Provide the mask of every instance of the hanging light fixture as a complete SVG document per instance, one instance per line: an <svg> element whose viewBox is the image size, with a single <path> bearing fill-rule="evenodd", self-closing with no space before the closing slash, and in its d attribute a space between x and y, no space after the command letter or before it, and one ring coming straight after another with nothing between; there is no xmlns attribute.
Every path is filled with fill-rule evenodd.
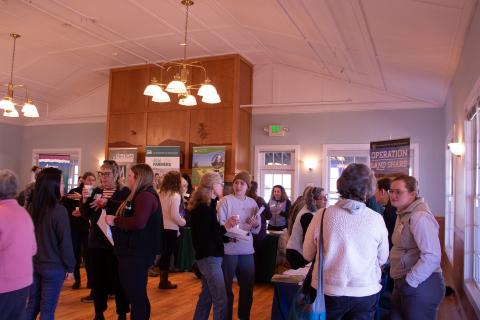
<svg viewBox="0 0 480 320"><path fill-rule="evenodd" d="M28 92L26 87L21 84L13 84L13 73L15 53L16 43L17 38L21 38L19 34L11 33L10 35L13 39L13 48L11 66L10 81L7 83L1 85L7 88L6 94L0 102L0 109L4 109L3 115L7 117L19 117L19 114L15 106L17 104L14 100L14 88L21 88L25 89L24 103L21 111L25 117L39 117L38 111L36 107L28 96Z"/></svg>
<svg viewBox="0 0 480 320"><path fill-rule="evenodd" d="M180 44L184 47L183 58L182 62L168 62L163 65L153 64L162 68L162 75L164 70L168 71L172 68L178 68L178 72L174 76L173 80L166 84L159 83L155 77L153 77L150 84L144 89L144 95L152 97L152 102L170 102L170 98L167 92L179 95L179 105L190 106L198 105L195 96L191 95L191 91L198 89L197 95L203 98L200 100L205 103L212 104L220 103L221 101L219 94L207 76L206 69L202 66L195 62L186 63L187 56L188 38L188 28L189 8L195 3L191 0L182 0L180 3L186 7L185 32L184 37L184 43ZM204 76L204 82L200 84L192 84L188 82L188 76L191 68L199 68L203 70Z"/></svg>

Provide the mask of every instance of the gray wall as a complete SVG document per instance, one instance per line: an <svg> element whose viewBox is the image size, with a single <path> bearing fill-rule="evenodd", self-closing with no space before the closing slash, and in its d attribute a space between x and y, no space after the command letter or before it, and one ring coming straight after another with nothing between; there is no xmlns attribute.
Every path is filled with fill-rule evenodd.
<svg viewBox="0 0 480 320"><path fill-rule="evenodd" d="M88 170L93 171L98 170L98 162L103 159L104 155L105 139L105 123L92 123L88 124L69 124L55 125L33 126L24 127L23 138L21 145L21 180L23 184L27 183L30 179L30 175L28 171L32 164L32 153L33 149L68 149L77 148L81 149L81 166L80 170L83 172Z"/></svg>
<svg viewBox="0 0 480 320"><path fill-rule="evenodd" d="M21 143L23 135L23 127L4 123L0 123L0 169L10 169L18 174L20 169L19 159L21 159Z"/></svg>
<svg viewBox="0 0 480 320"><path fill-rule="evenodd" d="M411 110L377 111L307 114L273 115L254 115L252 129L252 148L256 145L300 145L300 159L312 155L318 156L322 164L318 165L314 172L308 172L302 165L300 169L300 189L303 190L305 184L312 182L318 185L322 185L323 159L321 159L323 144L367 144L371 141L410 137L412 143L419 143L419 179L421 193L430 205L435 215L444 216L445 170L445 142L444 109L412 109ZM285 137L269 137L262 129L270 124L280 124L285 125L290 128Z"/></svg>

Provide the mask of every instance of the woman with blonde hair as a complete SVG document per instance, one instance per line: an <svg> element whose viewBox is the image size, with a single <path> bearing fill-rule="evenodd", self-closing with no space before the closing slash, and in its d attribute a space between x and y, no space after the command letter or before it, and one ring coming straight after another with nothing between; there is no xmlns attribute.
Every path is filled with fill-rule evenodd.
<svg viewBox="0 0 480 320"><path fill-rule="evenodd" d="M118 164L112 160L105 160L100 168L98 173L101 186L94 189L89 196L89 189L83 189L82 194L84 201L82 213L90 220L89 238L88 240L93 299L95 312L95 319L100 320L104 319L103 313L109 307L107 306L109 290L115 291L116 311L120 319L126 319L126 314L129 310L128 302L120 282L118 275L118 262L113 250L113 246L100 228L97 223L104 209L107 215L115 215L118 208L128 196L131 191L120 183L120 172Z"/></svg>
<svg viewBox="0 0 480 320"><path fill-rule="evenodd" d="M117 210L115 216L106 215L106 223L113 227L114 250L118 260L118 271L120 280L131 306L131 319L137 319L141 320L150 318L150 305L146 289L148 268L153 262L160 245L160 232L162 228L162 218L160 202L152 183L153 179L153 172L150 166L146 164L138 164L131 167L128 173L127 183L131 191L127 198Z"/></svg>
<svg viewBox="0 0 480 320"><path fill-rule="evenodd" d="M177 237L179 234L179 227L184 226L186 223L185 219L180 215L180 207L182 199L181 192L181 174L177 171L169 171L163 177L159 194L162 211L164 227L162 238L162 254L160 260L160 278L159 289L173 289L177 288L177 285L171 283L168 279L170 261L176 245Z"/></svg>
<svg viewBox="0 0 480 320"><path fill-rule="evenodd" d="M227 302L225 285L222 267L224 253L223 236L226 232L226 228L233 227L237 220L233 217L226 222L225 226L221 226L217 217L216 207L218 199L223 196L223 183L220 174L211 172L203 175L199 185L189 201L188 209L191 214L191 220L192 240L195 251L195 257L197 261L197 265L202 275L202 290L199 296L194 316L194 320L207 320L209 316L211 307L213 303L213 316L214 320L227 319Z"/></svg>

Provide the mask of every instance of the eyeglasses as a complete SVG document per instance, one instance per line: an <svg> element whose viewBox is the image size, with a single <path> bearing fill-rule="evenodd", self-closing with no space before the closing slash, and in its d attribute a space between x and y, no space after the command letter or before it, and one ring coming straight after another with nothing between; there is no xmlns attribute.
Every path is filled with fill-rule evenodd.
<svg viewBox="0 0 480 320"><path fill-rule="evenodd" d="M98 172L98 176L101 177L108 177L113 174L112 173L112 172Z"/></svg>
<svg viewBox="0 0 480 320"><path fill-rule="evenodd" d="M395 189L392 189L388 190L388 192L390 195L395 195L399 196L410 191L406 190L401 190Z"/></svg>

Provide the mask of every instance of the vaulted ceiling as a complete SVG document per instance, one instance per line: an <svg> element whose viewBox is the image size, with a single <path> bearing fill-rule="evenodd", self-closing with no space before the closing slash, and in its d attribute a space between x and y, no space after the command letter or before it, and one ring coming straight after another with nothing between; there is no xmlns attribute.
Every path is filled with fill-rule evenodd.
<svg viewBox="0 0 480 320"><path fill-rule="evenodd" d="M359 104L375 101L364 96L370 92L372 96L382 96L376 100L394 103L409 103L414 107L443 107L458 61L477 0L210 0L196 0L190 12L188 57L195 57L239 53L253 64L256 72L262 72L266 66L274 66L280 70L290 70L291 79L300 73L299 80L311 79L300 86L310 94L307 101L320 102L334 99ZM13 82L25 84L40 108L40 113L51 112L76 101L108 83L108 73L110 68L180 59L183 55L183 36L185 20L185 10L178 0L0 0L0 82L9 80L12 44L9 34L13 32L23 35L17 42ZM270 97L271 106L281 102L295 103L296 97ZM317 93L315 79L321 79L321 83L332 88L332 92ZM262 91L266 86L257 82L253 90ZM355 97L354 90L363 90L362 99ZM261 94L257 95L257 104L265 102ZM275 75L268 79L275 86Z"/></svg>

